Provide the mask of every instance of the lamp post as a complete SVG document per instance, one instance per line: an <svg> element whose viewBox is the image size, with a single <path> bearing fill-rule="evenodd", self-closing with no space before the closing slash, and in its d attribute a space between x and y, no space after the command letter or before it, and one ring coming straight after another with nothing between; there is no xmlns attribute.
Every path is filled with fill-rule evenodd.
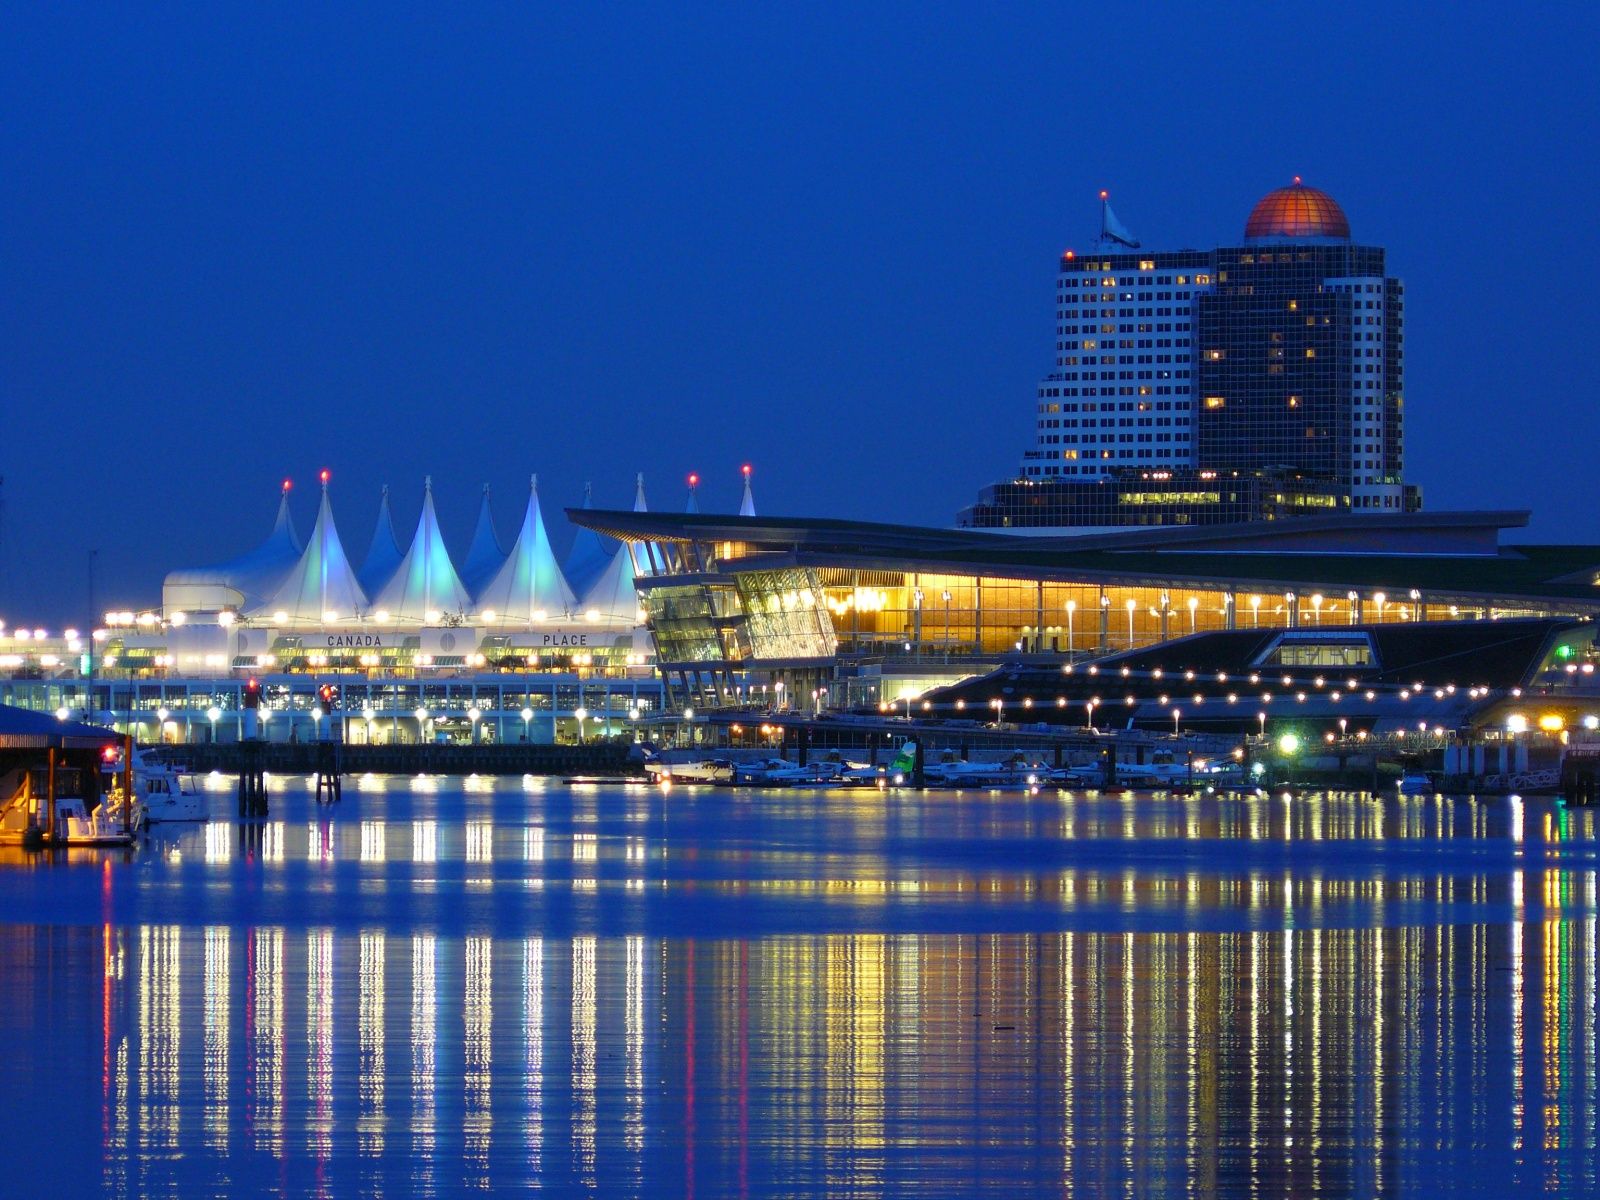
<svg viewBox="0 0 1600 1200"><path fill-rule="evenodd" d="M376 710L369 704L363 707L362 714L365 727L367 745L374 745L375 733Z"/></svg>
<svg viewBox="0 0 1600 1200"><path fill-rule="evenodd" d="M775 709L782 712L784 701L785 683L780 680L774 683L774 690L776 694Z"/></svg>
<svg viewBox="0 0 1600 1200"><path fill-rule="evenodd" d="M419 726L418 740L419 744L427 742L427 735L426 726L429 716L428 709L424 706L420 706L413 712Z"/></svg>
<svg viewBox="0 0 1600 1200"><path fill-rule="evenodd" d="M584 740L584 723L589 715L587 709L580 706L574 712L574 716L578 724L578 744L583 744Z"/></svg>
<svg viewBox="0 0 1600 1200"><path fill-rule="evenodd" d="M1196 633L1196 614L1199 602L1197 597L1191 595L1187 601L1187 607L1189 615L1190 633L1192 635Z"/></svg>
<svg viewBox="0 0 1600 1200"><path fill-rule="evenodd" d="M1180 732L1179 724L1181 716L1181 710L1176 707L1172 709L1172 715L1174 723L1174 733L1176 737Z"/></svg>
<svg viewBox="0 0 1600 1200"><path fill-rule="evenodd" d="M162 744L166 743L166 725L170 715L170 710L163 706L157 709L158 725L158 742Z"/></svg>
<svg viewBox="0 0 1600 1200"><path fill-rule="evenodd" d="M207 714L210 724L210 740L214 745L216 741L216 729L217 723L222 714L220 708L214 705L207 710Z"/></svg>
<svg viewBox="0 0 1600 1200"><path fill-rule="evenodd" d="M1264 739L1265 735L1265 722L1267 715L1265 711L1259 711L1257 715L1258 719L1260 736Z"/></svg>
<svg viewBox="0 0 1600 1200"><path fill-rule="evenodd" d="M471 733L471 740L474 745L478 744L479 736L479 725L482 715L482 711L473 705L468 711Z"/></svg>
<svg viewBox="0 0 1600 1200"><path fill-rule="evenodd" d="M950 651L950 606L953 594L946 588L942 593L942 597L944 612L944 620L943 639L945 652L947 659Z"/></svg>
<svg viewBox="0 0 1600 1200"><path fill-rule="evenodd" d="M1322 593L1314 593L1310 598L1312 603L1314 618L1314 624L1320 627L1320 613L1324 600Z"/></svg>
<svg viewBox="0 0 1600 1200"><path fill-rule="evenodd" d="M1250 605L1252 612L1252 628L1259 628L1259 611L1261 603L1261 596L1259 594L1250 596Z"/></svg>
<svg viewBox="0 0 1600 1200"><path fill-rule="evenodd" d="M1129 598L1125 604L1128 621L1128 643L1130 650L1134 644L1134 615L1136 607L1136 602L1133 598Z"/></svg>
<svg viewBox="0 0 1600 1200"><path fill-rule="evenodd" d="M1091 734L1094 730L1093 719L1093 712L1099 701L1099 697L1093 697L1086 702L1087 722L1086 728Z"/></svg>
<svg viewBox="0 0 1600 1200"><path fill-rule="evenodd" d="M995 722L997 726L1002 723L1003 713L1003 702L999 697L990 702L990 706L995 710L996 714Z"/></svg>
<svg viewBox="0 0 1600 1200"><path fill-rule="evenodd" d="M1067 649L1068 661L1072 662L1074 641L1073 622L1077 605L1076 601L1068 599L1065 606L1067 625Z"/></svg>
<svg viewBox="0 0 1600 1200"><path fill-rule="evenodd" d="M1384 617L1384 611L1387 601L1387 597L1385 592L1380 591L1373 593L1373 601L1378 607L1377 621L1382 624Z"/></svg>
<svg viewBox="0 0 1600 1200"><path fill-rule="evenodd" d="M520 714L524 724L524 732L522 740L525 744L529 742L530 738L530 732L531 720L534 714L532 708L525 705L521 710Z"/></svg>

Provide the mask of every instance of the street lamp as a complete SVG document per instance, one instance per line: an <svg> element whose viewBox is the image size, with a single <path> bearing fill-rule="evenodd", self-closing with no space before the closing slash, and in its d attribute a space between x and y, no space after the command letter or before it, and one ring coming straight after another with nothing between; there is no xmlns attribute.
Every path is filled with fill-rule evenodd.
<svg viewBox="0 0 1600 1200"><path fill-rule="evenodd" d="M584 740L584 723L589 714L586 708L580 706L574 712L574 716L578 723L578 741L581 745Z"/></svg>
<svg viewBox="0 0 1600 1200"><path fill-rule="evenodd" d="M213 744L216 742L216 725L222 714L219 707L214 705L207 710L207 716L210 722L211 730L211 735L210 739Z"/></svg>
<svg viewBox="0 0 1600 1200"><path fill-rule="evenodd" d="M1097 695L1086 702L1087 720L1087 730L1092 733L1094 731L1093 718L1093 713L1095 708L1099 703L1099 698Z"/></svg>
<svg viewBox="0 0 1600 1200"><path fill-rule="evenodd" d="M1250 596L1250 605L1252 612L1252 628L1259 628L1259 611L1261 603L1261 596L1259 594Z"/></svg>
<svg viewBox="0 0 1600 1200"><path fill-rule="evenodd" d="M949 636L950 632L950 606L952 598L952 593L946 589L941 592L944 609L944 624L943 637L945 652L948 656L950 648Z"/></svg>
<svg viewBox="0 0 1600 1200"><path fill-rule="evenodd" d="M1265 711L1258 711L1257 715L1258 719L1260 736L1264 739L1265 733L1265 723L1267 715Z"/></svg>
<svg viewBox="0 0 1600 1200"><path fill-rule="evenodd" d="M1379 591L1374 593L1373 597L1373 601L1378 607L1378 622L1381 623L1384 617L1384 611L1387 601L1387 597L1385 592Z"/></svg>
<svg viewBox="0 0 1600 1200"><path fill-rule="evenodd" d="M521 710L520 714L524 724L524 729L523 742L526 743L530 741L530 730L531 720L534 714L532 708L525 705Z"/></svg>
<svg viewBox="0 0 1600 1200"><path fill-rule="evenodd" d="M473 705L468 711L471 733L471 739L473 744L478 744L479 732L478 724L482 716L482 711Z"/></svg>
<svg viewBox="0 0 1600 1200"><path fill-rule="evenodd" d="M1134 615L1136 607L1136 602L1133 598L1129 598L1125 604L1128 620L1128 627L1129 637L1128 642L1130 649L1134 646Z"/></svg>
<svg viewBox="0 0 1600 1200"><path fill-rule="evenodd" d="M785 685L781 680L774 683L774 690L776 694L775 709L780 711L783 709Z"/></svg>
<svg viewBox="0 0 1600 1200"><path fill-rule="evenodd" d="M1067 626L1067 651L1069 662L1072 658L1074 641L1073 628L1073 620L1077 605L1076 600L1067 600L1065 607Z"/></svg>
<svg viewBox="0 0 1600 1200"><path fill-rule="evenodd" d="M426 725L429 715L427 708L424 706L420 706L416 709L414 714L419 726L419 732L418 741L421 743L426 741Z"/></svg>
<svg viewBox="0 0 1600 1200"><path fill-rule="evenodd" d="M1189 615L1190 632L1192 636L1196 631L1196 613L1199 602L1197 597L1191 595L1187 601L1187 607Z"/></svg>
<svg viewBox="0 0 1600 1200"><path fill-rule="evenodd" d="M1180 732L1179 724L1181 715L1181 710L1176 707L1172 709L1172 713L1174 724L1174 733L1176 737Z"/></svg>
<svg viewBox="0 0 1600 1200"><path fill-rule="evenodd" d="M1315 593L1310 597L1314 615L1314 624L1320 626L1320 613L1324 598L1321 593Z"/></svg>

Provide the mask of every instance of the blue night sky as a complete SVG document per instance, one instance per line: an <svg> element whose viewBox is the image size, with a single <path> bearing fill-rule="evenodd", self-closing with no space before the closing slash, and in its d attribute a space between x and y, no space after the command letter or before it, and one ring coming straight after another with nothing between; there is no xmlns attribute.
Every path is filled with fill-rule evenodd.
<svg viewBox="0 0 1600 1200"><path fill-rule="evenodd" d="M1418 12L1393 4L1098 14L1088 7L846 10L698 6L691 12L446 5L442 10L13 6L0 52L0 473L5 476L0 618L55 625L84 615L88 550L100 548L99 609L156 603L165 570L230 557L268 532L280 478L294 476L302 530L311 520L317 468L329 466L347 549L365 551L381 483L391 483L404 539L430 472L446 534L464 544L486 480L508 540L533 470L548 512L579 500L588 479L601 506L626 506L642 469L654 508L680 508L686 472L700 471L704 509L737 507L739 463L753 462L761 510L947 524L981 485L1013 473L1030 433L1033 385L1052 363L1052 281L1061 250L1090 243L1102 185L1125 223L1151 247L1209 246L1237 238L1255 198L1298 173L1342 202L1358 239L1385 245L1407 289L1407 468L1431 507L1535 507L1527 540L1596 542L1592 400L1597 228L1595 9L1576 6L1520 21L1486 5Z"/></svg>

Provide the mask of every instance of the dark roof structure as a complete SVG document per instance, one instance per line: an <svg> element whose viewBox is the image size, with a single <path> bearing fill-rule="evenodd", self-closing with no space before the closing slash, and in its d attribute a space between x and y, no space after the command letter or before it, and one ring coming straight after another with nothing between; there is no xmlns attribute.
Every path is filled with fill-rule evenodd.
<svg viewBox="0 0 1600 1200"><path fill-rule="evenodd" d="M735 543L739 570L788 566L842 566L862 569L948 571L1149 585L1225 580L1242 589L1307 588L1389 589L1396 599L1414 587L1438 597L1497 597L1573 602L1576 611L1600 610L1600 546L1501 546L1499 532L1527 524L1526 511L1404 513L1315 517L1208 527L1150 527L1076 536L1035 536L968 529L945 529L826 518L739 517L729 514L647 513L567 509L573 523L630 542Z"/></svg>
<svg viewBox="0 0 1600 1200"><path fill-rule="evenodd" d="M1593 643L1595 624L1558 617L1489 621L1308 627L1207 632L1102 658L1090 664L1019 659L993 671L928 693L922 698L925 717L990 720L997 714L1010 723L1086 724L1088 703L1094 701L1101 726L1170 727L1176 708L1185 727L1234 732L1254 728L1264 711L1270 721L1348 721L1353 728L1399 728L1420 720L1458 728L1515 690L1539 684L1552 652L1562 643L1574 649ZM1372 655L1368 664L1308 665L1276 661L1277 648L1343 641L1362 643Z"/></svg>
<svg viewBox="0 0 1600 1200"><path fill-rule="evenodd" d="M0 705L0 749L96 749L120 744L121 736L111 729L70 720L62 720L50 714L8 705Z"/></svg>

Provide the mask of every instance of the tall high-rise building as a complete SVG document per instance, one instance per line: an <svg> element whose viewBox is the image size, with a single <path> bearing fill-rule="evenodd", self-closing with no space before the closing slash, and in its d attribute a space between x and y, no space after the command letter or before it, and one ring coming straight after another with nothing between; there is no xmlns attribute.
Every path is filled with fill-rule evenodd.
<svg viewBox="0 0 1600 1200"><path fill-rule="evenodd" d="M1208 250L1144 251L1103 202L1101 235L1088 253L1062 255L1056 291L1055 367L1038 386L1035 439L1014 482L991 486L958 518L963 525L1061 528L1148 524L1199 524L1318 511L1391 512L1419 507L1418 492L1403 483L1403 288L1386 273L1384 249L1354 243L1346 216L1331 196L1296 180L1260 199L1247 221L1242 244Z"/></svg>

